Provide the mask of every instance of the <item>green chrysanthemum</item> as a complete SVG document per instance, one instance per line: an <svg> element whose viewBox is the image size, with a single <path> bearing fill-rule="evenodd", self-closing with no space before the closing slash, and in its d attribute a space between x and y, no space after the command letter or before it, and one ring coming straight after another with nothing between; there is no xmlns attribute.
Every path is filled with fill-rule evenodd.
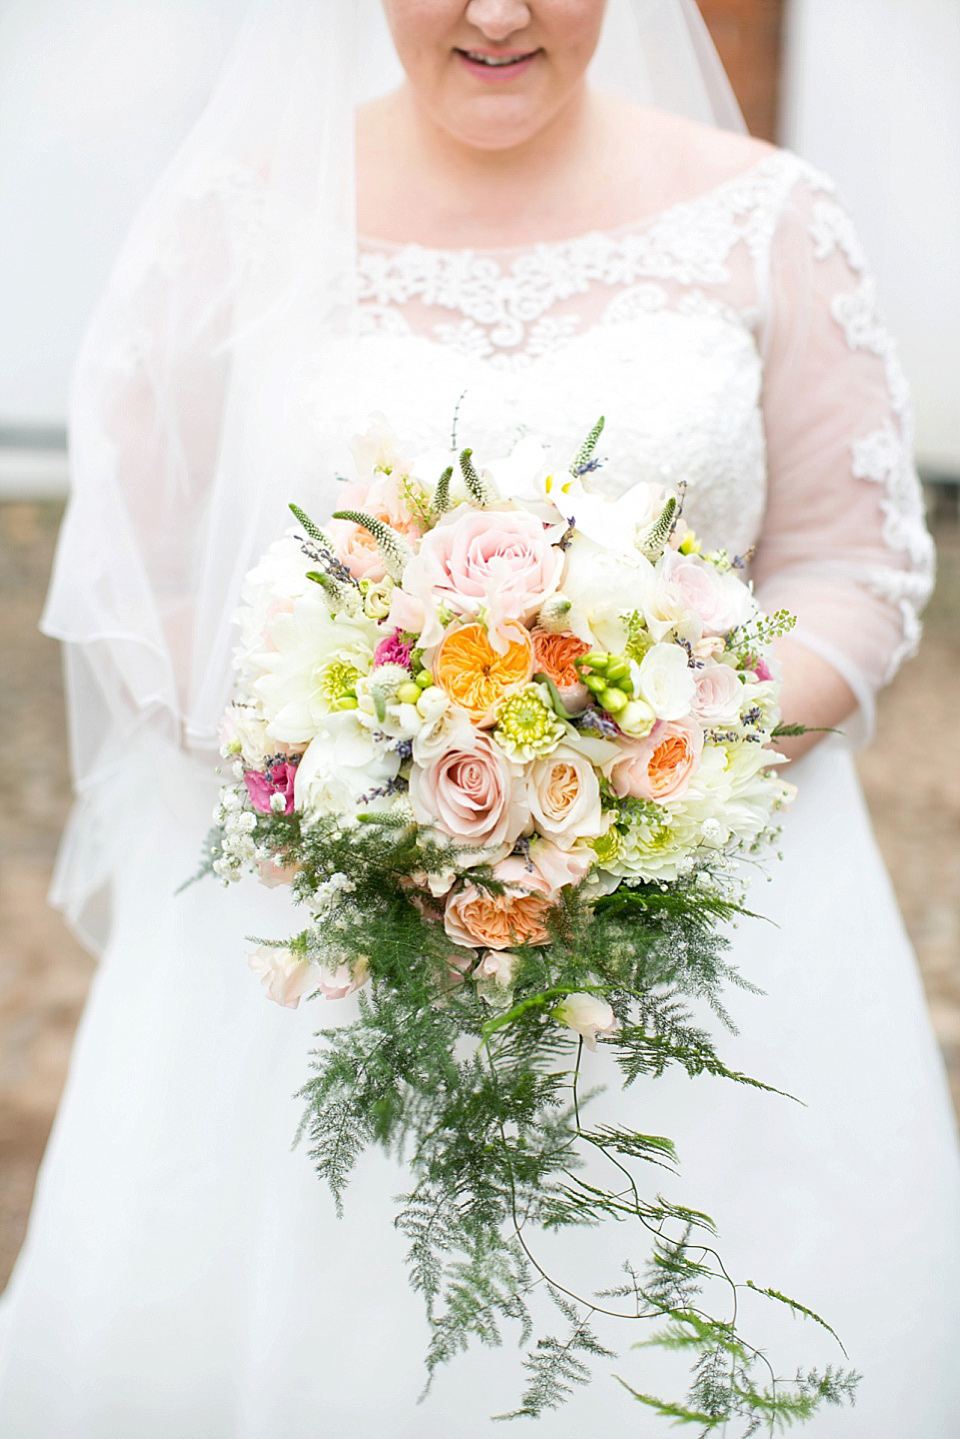
<svg viewBox="0 0 960 1439"><path fill-rule="evenodd" d="M322 671L319 688L324 697L332 704L352 693L361 672L358 668L344 660L332 660Z"/></svg>
<svg viewBox="0 0 960 1439"><path fill-rule="evenodd" d="M615 860L619 853L621 845L620 836L615 826L611 825L605 833L589 841L589 845L594 851L597 857L597 863L602 868L609 867Z"/></svg>
<svg viewBox="0 0 960 1439"><path fill-rule="evenodd" d="M564 737L566 732L563 724L555 714L545 687L538 684L528 684L520 691L506 698L501 705L497 715L497 724L493 736L509 758L524 763L551 753Z"/></svg>

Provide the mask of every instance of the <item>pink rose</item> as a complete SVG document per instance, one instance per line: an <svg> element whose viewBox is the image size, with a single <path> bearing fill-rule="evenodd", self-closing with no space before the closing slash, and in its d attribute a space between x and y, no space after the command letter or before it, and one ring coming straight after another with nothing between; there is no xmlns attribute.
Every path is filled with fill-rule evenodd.
<svg viewBox="0 0 960 1439"><path fill-rule="evenodd" d="M709 726L731 722L738 717L744 689L736 671L730 665L713 663L695 671L695 692L691 707L693 714L703 724Z"/></svg>
<svg viewBox="0 0 960 1439"><path fill-rule="evenodd" d="M421 641L426 648L437 643L443 631L433 610L441 602L460 617L475 617L483 606L491 612L493 628L504 619L530 620L560 584L564 563L564 553L552 544L542 521L527 512L482 510L462 507L441 522L423 538L418 554L407 566L403 579L403 589L426 604L429 622Z"/></svg>
<svg viewBox="0 0 960 1439"><path fill-rule="evenodd" d="M703 632L708 635L726 634L749 618L753 608L750 592L734 573L729 571L722 573L711 563L695 555L684 555L669 550L664 556L662 573L685 609L691 610L702 620Z"/></svg>
<svg viewBox="0 0 960 1439"><path fill-rule="evenodd" d="M294 786L297 767L284 761L267 766L265 773L249 770L244 774L244 780L253 807L260 812L267 814L275 812L272 803L273 796L279 794L284 798L284 806L281 812L287 815L292 814L294 807Z"/></svg>
<svg viewBox="0 0 960 1439"><path fill-rule="evenodd" d="M520 857L509 857L495 866L492 874L506 886L501 894L495 894L468 882L450 896L445 905L444 926L447 934L455 943L467 946L481 946L493 950L506 950L514 946L547 944L550 937L545 922L551 908L548 885L544 878Z"/></svg>
<svg viewBox="0 0 960 1439"><path fill-rule="evenodd" d="M510 763L485 732L473 732L470 742L446 750L422 767L415 765L410 777L409 797L418 823L436 825L456 840L482 848L511 846L529 822L530 816L524 786L516 777Z"/></svg>
<svg viewBox="0 0 960 1439"><path fill-rule="evenodd" d="M532 864L547 886L550 897L555 900L563 886L580 884L595 862L594 852L584 849L573 849L565 850L545 839L537 838L530 843L529 851Z"/></svg>
<svg viewBox="0 0 960 1439"><path fill-rule="evenodd" d="M613 764L609 778L616 795L661 802L680 798L686 791L691 777L698 765L703 746L703 732L697 723L688 718L674 721L658 722L646 738L627 747L624 757Z"/></svg>

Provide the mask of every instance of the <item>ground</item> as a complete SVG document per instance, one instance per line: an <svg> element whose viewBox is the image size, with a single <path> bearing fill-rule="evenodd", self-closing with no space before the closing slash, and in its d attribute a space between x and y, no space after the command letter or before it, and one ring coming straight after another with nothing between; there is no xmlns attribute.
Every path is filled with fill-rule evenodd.
<svg viewBox="0 0 960 1439"><path fill-rule="evenodd" d="M22 1240L36 1173L65 1076L73 1032L95 966L44 902L58 837L67 814L69 783L58 646L38 634L37 625L61 511L55 503L0 504L0 838L0 1228L0 1282L2 1286ZM934 1023L949 1068L955 1101L960 1109L960 769L955 748L960 700L960 531L955 514L944 514L935 527L941 555L939 586L928 614L924 647L881 698L876 740L858 761L876 829L919 958Z"/></svg>

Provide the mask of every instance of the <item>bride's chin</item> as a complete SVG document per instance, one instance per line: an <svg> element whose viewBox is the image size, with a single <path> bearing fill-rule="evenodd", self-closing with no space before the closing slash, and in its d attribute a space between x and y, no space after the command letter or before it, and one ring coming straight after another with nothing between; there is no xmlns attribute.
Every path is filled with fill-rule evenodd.
<svg viewBox="0 0 960 1439"><path fill-rule="evenodd" d="M546 130L564 107L563 100L534 94L496 92L462 97L434 112L434 119L454 139L467 148L488 152L517 150L536 141L537 136Z"/></svg>

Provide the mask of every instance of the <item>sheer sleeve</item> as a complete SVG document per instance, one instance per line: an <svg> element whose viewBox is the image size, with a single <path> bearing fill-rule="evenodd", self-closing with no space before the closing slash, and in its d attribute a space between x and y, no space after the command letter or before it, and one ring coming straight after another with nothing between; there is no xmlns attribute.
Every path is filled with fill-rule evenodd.
<svg viewBox="0 0 960 1439"><path fill-rule="evenodd" d="M850 220L827 184L813 177L794 185L772 237L762 335L765 372L763 403L769 474L768 504L753 568L758 597L767 611L785 607L799 617L793 637L831 663L858 699L862 730L871 731L875 694L919 640L919 613L933 586L933 547L924 522L922 494L912 457L913 432L909 392L892 341L877 310L876 288Z"/></svg>

